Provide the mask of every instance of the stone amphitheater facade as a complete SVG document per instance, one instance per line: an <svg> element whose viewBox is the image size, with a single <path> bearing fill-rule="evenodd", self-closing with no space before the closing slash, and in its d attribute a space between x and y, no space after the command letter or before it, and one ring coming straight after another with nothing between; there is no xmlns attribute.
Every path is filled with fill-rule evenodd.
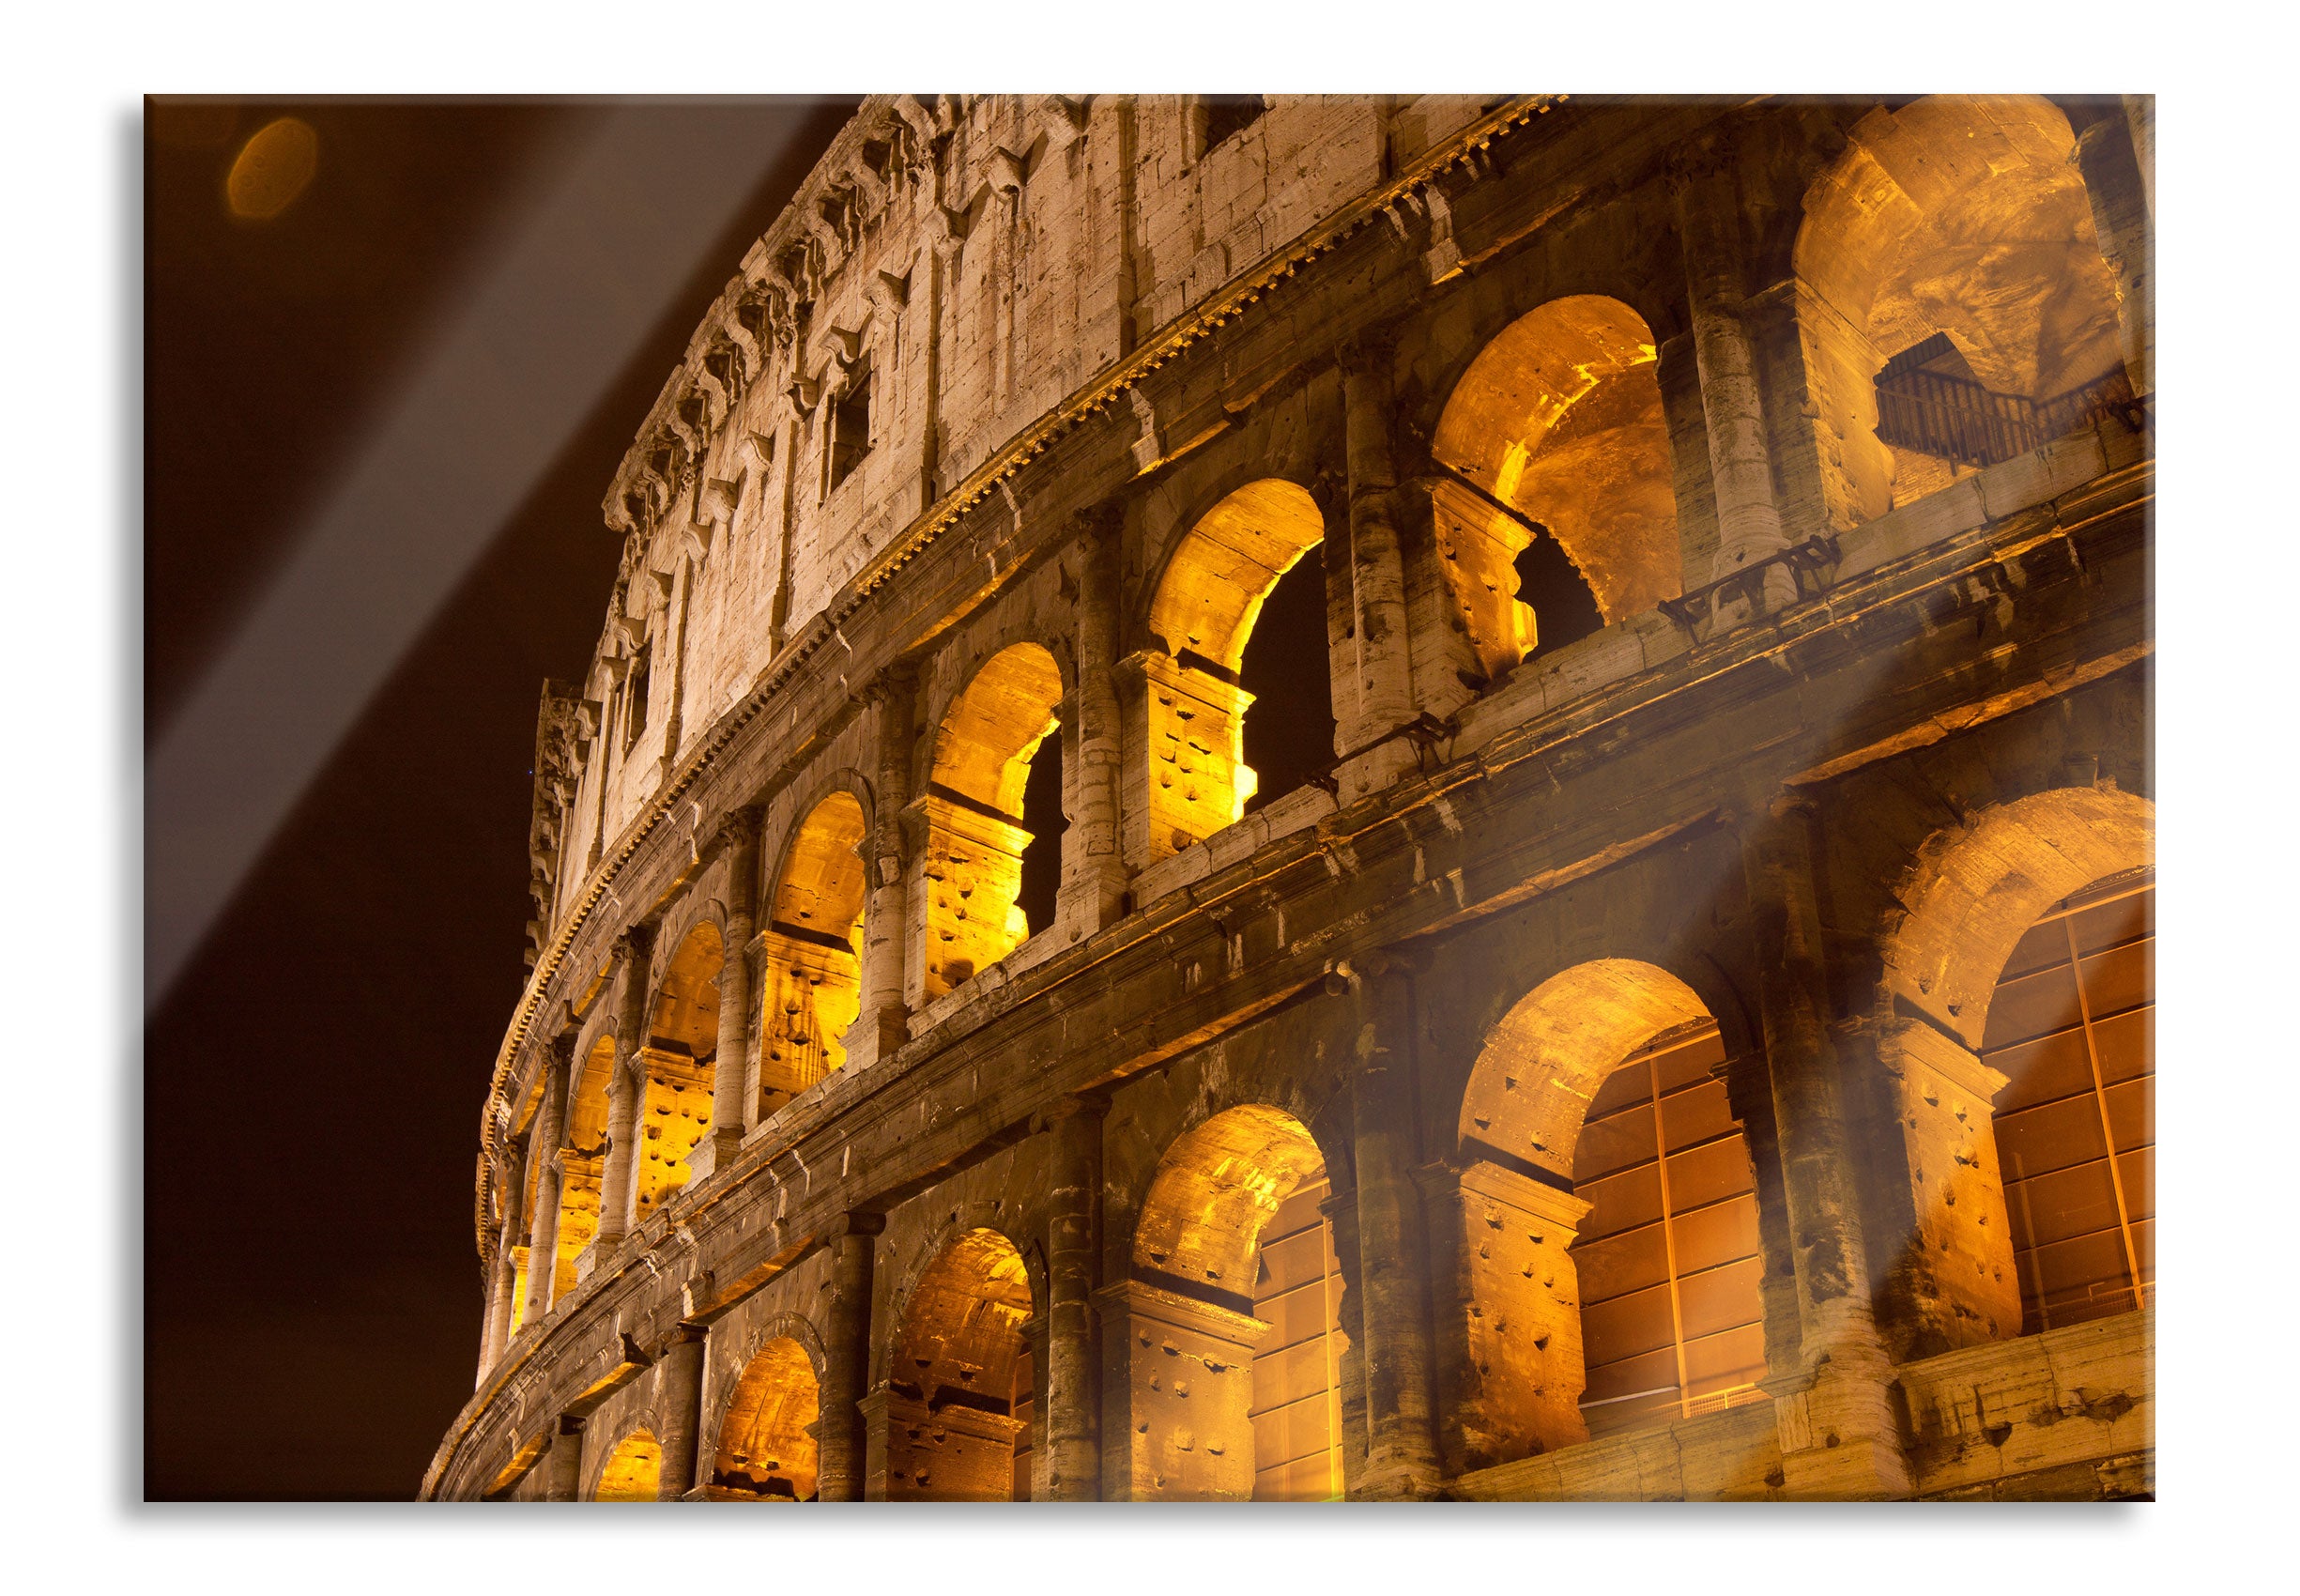
<svg viewBox="0 0 2300 1596"><path fill-rule="evenodd" d="M477 1391L441 1443L422 1495L460 1499L2103 1498L2154 1490L2150 1044L2153 101L2036 97L1724 100L892 96L866 101L697 330L605 498L625 553L588 672L544 688L535 751L533 966L487 1088L475 1195L487 1303ZM1331 708L1332 760L1265 794L1245 754L1258 692L1242 662L1265 600L1297 568L1322 589L1326 646L1290 662ZM1065 827L1024 827L1024 787L1053 758ZM1531 597L1529 558L1567 572L1586 625ZM1030 870L1053 882L1051 914L1020 905Z"/></svg>

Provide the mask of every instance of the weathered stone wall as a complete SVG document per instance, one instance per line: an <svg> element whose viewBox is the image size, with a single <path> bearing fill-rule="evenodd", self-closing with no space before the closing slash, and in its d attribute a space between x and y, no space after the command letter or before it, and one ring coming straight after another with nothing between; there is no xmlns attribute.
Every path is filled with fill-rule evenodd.
<svg viewBox="0 0 2300 1596"><path fill-rule="evenodd" d="M1683 1497L2130 1495L2149 1490L2153 1362L2146 1314L2022 1338L1977 1034L1916 975L1953 924L2021 927L2043 906L1974 865L2007 813L2040 848L2099 810L2054 897L2148 856L2151 447L2143 412L2096 417L2064 438L1879 509L1831 486L1843 418L1816 417L1798 256L1805 193L1842 161L1863 105L1279 99L1209 151L1198 100L869 100L700 330L608 496L627 558L591 674L547 698L538 729L539 958L489 1097L479 1221L490 1283L549 1211L578 1237L619 1175L611 1080L647 1065L643 1017L695 927L728 936L715 1075L684 1185L599 1236L515 1325L491 1306L482 1384L424 1482L430 1496L586 1495L620 1439L643 1428L665 1445L663 1494L711 1496L717 1435L745 1367L778 1336L803 1347L819 1392L824 1496L1004 1496L1019 1449L1033 1496L1250 1495L1252 1300L1221 1246L1146 1263L1135 1245L1168 1156L1226 1111L1277 1115L1315 1146L1340 1274L1341 1470L1352 1496ZM1596 1442L1585 1439L1572 1142L1592 1085L1647 1037L1545 1032L1539 1139L1494 1148L1463 1128L1507 1015L1543 983L1600 961L1635 961L1713 1019L1756 1187L1767 1379L1737 1405ZM1432 444L1472 362L1526 315L1565 296L1603 296L1646 325L1659 402L1638 491L1674 507L1677 565L1662 601L1522 665L1468 634ZM1338 731L1331 778L1204 835L1157 797L1157 688L1196 671L1151 617L1176 562L1217 583L1201 524L1243 487L1315 508ZM760 1090L772 903L805 821L836 791L859 806L868 900L844 1065L795 1093ZM1056 924L930 970L963 902L1009 890L953 849L982 846L1014 771L954 775L964 738L989 748L1053 706L1068 832ZM1238 1185L1276 1176L1218 1143L1196 1208L1157 1226L1235 1224ZM1045 695L969 722L978 689L1025 644L1052 663ZM869 447L832 486L841 402L868 371ZM651 708L628 752L620 687L645 658ZM2064 115L2091 152L2129 119L2077 102Z"/></svg>

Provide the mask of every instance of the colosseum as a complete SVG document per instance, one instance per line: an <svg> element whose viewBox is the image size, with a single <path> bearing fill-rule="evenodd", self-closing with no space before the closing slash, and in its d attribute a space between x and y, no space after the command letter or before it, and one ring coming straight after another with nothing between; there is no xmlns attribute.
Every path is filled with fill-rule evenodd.
<svg viewBox="0 0 2300 1596"><path fill-rule="evenodd" d="M713 305L605 493L623 557L589 668L544 686L534 748L532 967L485 1093L474 1216L486 1299L477 1386L421 1485L425 1498L547 1500L2103 1499L2154 1495L2151 99L2141 97L1659 100L1546 97L877 97L866 100Z"/></svg>

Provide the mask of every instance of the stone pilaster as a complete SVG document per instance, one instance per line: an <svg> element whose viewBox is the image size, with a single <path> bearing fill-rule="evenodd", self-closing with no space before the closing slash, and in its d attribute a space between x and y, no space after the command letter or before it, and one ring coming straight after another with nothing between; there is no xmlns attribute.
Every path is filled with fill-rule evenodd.
<svg viewBox="0 0 2300 1596"><path fill-rule="evenodd" d="M1742 265L1737 189L1731 170L1711 165L1679 176L1678 210L1720 540L1708 580L1719 580L1782 549L1788 542L1777 504L1756 355L1742 312ZM1778 566L1766 574L1765 601L1769 608L1794 599L1793 577ZM1700 580L1689 573L1689 586Z"/></svg>
<svg viewBox="0 0 2300 1596"><path fill-rule="evenodd" d="M658 1361L658 1411L662 1431L659 1438L662 1449L657 1500L682 1500L692 1491L698 1480L704 1375L707 1363L708 1328L683 1321L675 1327Z"/></svg>
<svg viewBox="0 0 2300 1596"><path fill-rule="evenodd" d="M529 1256L523 1325L538 1324L548 1312L556 1294L559 1223L562 1203L562 1174L560 1156L564 1141L565 1111L571 1088L575 1037L571 1032L553 1038L546 1048L544 1086L532 1142L537 1167L534 1204L528 1233Z"/></svg>
<svg viewBox="0 0 2300 1596"><path fill-rule="evenodd" d="M647 1045L649 959L652 938L648 928L633 927L616 942L616 1036L614 1062L608 1086L608 1146L603 1181L600 1223L593 1244L596 1257L603 1262L614 1253L635 1224L637 1197L637 1160L636 1124L646 1094L645 1066L638 1056Z"/></svg>
<svg viewBox="0 0 2300 1596"><path fill-rule="evenodd" d="M1894 1374L1874 1318L1851 1139L1839 1084L1840 1064L1832 1036L1813 867L1812 806L1803 801L1783 801L1742 839L1760 976L1760 1007L1793 1249L1802 1355L1799 1373L1764 1382L1775 1399L1787 1488L1799 1497L1891 1497L1906 1494L1909 1478L1888 1386Z"/></svg>
<svg viewBox="0 0 2300 1596"><path fill-rule="evenodd" d="M722 824L718 840L728 861L720 993L711 1132L690 1161L699 1164L697 1179L728 1165L750 1128L758 1098L748 1088L754 1069L751 1060L756 1040L747 1034L750 1011L749 952L755 931L759 888L761 810L748 806L732 812Z"/></svg>
<svg viewBox="0 0 2300 1596"><path fill-rule="evenodd" d="M1424 1264L1427 1234L1414 1172L1418 1166L1410 978L1403 968L1375 955L1346 975L1355 1032L1348 1067L1351 1088L1357 1235L1356 1287L1360 1291L1368 1453L1362 1493L1375 1498L1434 1496L1441 1469L1435 1429L1434 1357Z"/></svg>
<svg viewBox="0 0 2300 1596"><path fill-rule="evenodd" d="M573 1502L579 1499L582 1466L583 1439L587 1418L562 1414L554 1424L551 1441L543 1462L544 1472L544 1500L556 1502Z"/></svg>
<svg viewBox="0 0 2300 1596"><path fill-rule="evenodd" d="M1384 339L1363 339L1347 344L1339 354L1343 381L1354 630L1354 693L1337 696L1339 750L1350 756L1339 773L1343 803L1382 789L1417 765L1416 746L1401 737L1388 737L1415 716L1405 577L1394 502L1397 485L1391 441L1391 345Z"/></svg>
<svg viewBox="0 0 2300 1596"><path fill-rule="evenodd" d="M1066 840L1057 925L1073 941L1115 922L1123 914L1127 879L1120 832L1121 785L1125 764L1118 683L1121 526L1119 515L1108 512L1081 516L1078 543L1080 563L1076 640L1075 732L1071 738L1079 808Z"/></svg>
<svg viewBox="0 0 2300 1596"><path fill-rule="evenodd" d="M1048 1259L1048 1308L1044 1355L1046 1479L1049 1500L1098 1500L1100 1483L1098 1354L1093 1305L1099 1241L1101 1127L1106 1105L1096 1099L1066 1099L1049 1114L1053 1149L1050 1174Z"/></svg>
<svg viewBox="0 0 2300 1596"><path fill-rule="evenodd" d="M889 670L874 680L865 692L871 716L878 775L871 828L865 844L868 897L861 964L861 1001L857 1018L843 1037L849 1069L865 1068L897 1051L908 1038L907 956L910 934L907 911L909 847L902 816L910 802L916 683L909 670Z"/></svg>
<svg viewBox="0 0 2300 1596"><path fill-rule="evenodd" d="M868 1448L863 1406L868 1381L876 1236L885 1228L882 1216L858 1213L846 1216L835 1239L832 1291L825 1333L825 1373L820 1396L818 1500L851 1501L864 1499Z"/></svg>

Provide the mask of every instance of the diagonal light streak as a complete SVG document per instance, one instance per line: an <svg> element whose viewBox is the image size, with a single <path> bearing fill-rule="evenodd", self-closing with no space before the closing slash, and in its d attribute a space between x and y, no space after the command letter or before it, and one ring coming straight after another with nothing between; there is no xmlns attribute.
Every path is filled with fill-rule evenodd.
<svg viewBox="0 0 2300 1596"><path fill-rule="evenodd" d="M454 315L263 598L165 732L146 765L146 1016L161 1001L299 800L366 706L640 347L691 275L785 151L805 113L789 101L686 101L617 106L570 157Z"/></svg>

